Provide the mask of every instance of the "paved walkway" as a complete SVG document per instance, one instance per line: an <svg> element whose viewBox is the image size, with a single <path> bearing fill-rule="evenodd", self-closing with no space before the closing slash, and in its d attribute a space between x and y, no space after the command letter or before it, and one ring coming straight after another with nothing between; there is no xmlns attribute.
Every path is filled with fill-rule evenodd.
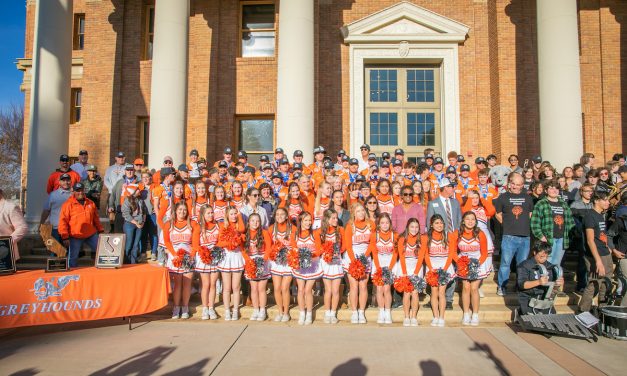
<svg viewBox="0 0 627 376"><path fill-rule="evenodd" d="M553 375L624 375L627 369L627 343L601 338L598 343L556 337L549 339L535 334L517 333L505 326L484 328L454 328L355 327L348 324L331 327L320 324L301 328L293 322L288 325L271 323L175 321L168 320L134 324L132 332L119 319L103 322L15 330L0 337L0 375L234 375L421 375Z"/></svg>

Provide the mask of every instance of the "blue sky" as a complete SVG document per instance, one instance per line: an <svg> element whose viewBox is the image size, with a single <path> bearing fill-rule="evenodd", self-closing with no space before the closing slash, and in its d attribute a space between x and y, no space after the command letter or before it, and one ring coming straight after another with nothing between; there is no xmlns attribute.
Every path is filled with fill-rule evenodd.
<svg viewBox="0 0 627 376"><path fill-rule="evenodd" d="M24 51L25 18L26 4L26 0L4 0L2 6L2 12L0 12L0 35L2 35L2 43L0 43L0 109L11 103L19 104L23 103L23 94L20 92L19 87L22 77L22 73L16 69L15 62L17 58L23 57Z"/></svg>

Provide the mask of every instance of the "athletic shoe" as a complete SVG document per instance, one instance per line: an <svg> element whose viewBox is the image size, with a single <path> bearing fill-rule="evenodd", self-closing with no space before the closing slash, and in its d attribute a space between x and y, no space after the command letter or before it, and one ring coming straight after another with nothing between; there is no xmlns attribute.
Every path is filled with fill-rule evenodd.
<svg viewBox="0 0 627 376"><path fill-rule="evenodd" d="M239 319L239 313L237 309L234 309L232 314L231 317L231 321L238 321Z"/></svg>
<svg viewBox="0 0 627 376"><path fill-rule="evenodd" d="M498 287L497 286L497 290L496 294L499 296L505 296L506 294L506 292L504 288Z"/></svg>
<svg viewBox="0 0 627 376"><path fill-rule="evenodd" d="M203 307L201 319L204 320L209 320L209 309L207 307Z"/></svg>
<svg viewBox="0 0 627 376"><path fill-rule="evenodd" d="M465 313L463 314L462 325L470 325L471 321L471 314L469 313Z"/></svg>
<svg viewBox="0 0 627 376"><path fill-rule="evenodd" d="M225 309L224 316L224 320L226 321L230 321L231 319L231 311L227 309L226 311Z"/></svg>
<svg viewBox="0 0 627 376"><path fill-rule="evenodd" d="M326 312L325 310L324 323L329 324L331 321L331 312L327 310Z"/></svg>
<svg viewBox="0 0 627 376"><path fill-rule="evenodd" d="M365 315L365 312L363 310L359 310L358 313L358 320L359 324L366 324L367 322Z"/></svg>
<svg viewBox="0 0 627 376"><path fill-rule="evenodd" d="M386 323L385 322L385 311L383 310L379 310L378 318L377 319L377 323L380 324Z"/></svg>
<svg viewBox="0 0 627 376"><path fill-rule="evenodd" d="M385 312L384 310L384 323L387 324L392 324L393 321L392 320L391 312L390 310L386 310Z"/></svg>
<svg viewBox="0 0 627 376"><path fill-rule="evenodd" d="M336 312L334 311L330 311L329 317L330 319L330 323L333 324L337 324L338 322L338 320L336 316Z"/></svg>
<svg viewBox="0 0 627 376"><path fill-rule="evenodd" d="M180 311L180 306L174 306L173 308L172 319L179 319Z"/></svg>
<svg viewBox="0 0 627 376"><path fill-rule="evenodd" d="M275 322L281 322L282 320L283 315L280 313L276 315L274 321Z"/></svg>
<svg viewBox="0 0 627 376"><path fill-rule="evenodd" d="M312 314L312 313L313 312L310 311L306 312L306 315L304 324L307 325L311 325L313 321Z"/></svg>
<svg viewBox="0 0 627 376"><path fill-rule="evenodd" d="M470 325L474 326L478 326L480 322L479 317L479 315L475 313L473 313L472 316L470 323Z"/></svg>
<svg viewBox="0 0 627 376"><path fill-rule="evenodd" d="M157 257L156 254L153 253L151 256L151 261L157 261Z"/></svg>
<svg viewBox="0 0 627 376"><path fill-rule="evenodd" d="M258 309L254 309L252 315L251 313L250 321L257 321L257 317L259 313L259 310Z"/></svg>
<svg viewBox="0 0 627 376"><path fill-rule="evenodd" d="M257 316L257 321L265 321L267 317L265 309L260 309Z"/></svg>
<svg viewBox="0 0 627 376"><path fill-rule="evenodd" d="M409 318L405 318L403 321L403 326L408 327L411 325L411 320Z"/></svg>
<svg viewBox="0 0 627 376"><path fill-rule="evenodd" d="M351 317L351 323L354 324L358 324L359 322L358 313L357 311L353 311Z"/></svg>
<svg viewBox="0 0 627 376"><path fill-rule="evenodd" d="M452 302L446 302L446 305L445 309L448 310L453 310L453 307Z"/></svg>
<svg viewBox="0 0 627 376"><path fill-rule="evenodd" d="M439 320L439 318L433 318L432 322L429 324L433 327L434 327L438 326Z"/></svg>
<svg viewBox="0 0 627 376"><path fill-rule="evenodd" d="M445 320L443 318L439 318L438 321L438 327L444 327L445 325Z"/></svg>
<svg viewBox="0 0 627 376"><path fill-rule="evenodd" d="M189 319L190 315L189 312L189 308L186 306L182 308L182 312L181 317L183 319Z"/></svg>
<svg viewBox="0 0 627 376"><path fill-rule="evenodd" d="M289 312L284 314L283 315L281 321L282 322L289 322L291 318L289 314Z"/></svg>
<svg viewBox="0 0 627 376"><path fill-rule="evenodd" d="M411 325L412 327L416 327L419 326L418 321L416 318L412 318L411 321Z"/></svg>
<svg viewBox="0 0 627 376"><path fill-rule="evenodd" d="M217 315L214 308L213 307L209 307L208 310L209 317L212 321L213 320L217 319Z"/></svg>
<svg viewBox="0 0 627 376"><path fill-rule="evenodd" d="M303 325L305 324L306 312L304 311L300 311L299 316L298 323L299 325Z"/></svg>

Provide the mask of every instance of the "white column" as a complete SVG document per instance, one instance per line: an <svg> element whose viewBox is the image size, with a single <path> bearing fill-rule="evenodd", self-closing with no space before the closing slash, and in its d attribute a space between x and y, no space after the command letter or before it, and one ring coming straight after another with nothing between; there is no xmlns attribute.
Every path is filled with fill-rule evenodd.
<svg viewBox="0 0 627 376"><path fill-rule="evenodd" d="M285 150L287 156L292 157L293 151L299 149L303 151L307 161L311 161L314 144L314 0L284 0L280 2L279 15L279 31L277 94L277 145Z"/></svg>
<svg viewBox="0 0 627 376"><path fill-rule="evenodd" d="M38 0L36 5L31 88L28 143L26 219L29 224L38 223L42 208L47 196L46 185L49 174L57 168L60 155L68 152L71 90L72 35L73 19L73 0Z"/></svg>
<svg viewBox="0 0 627 376"><path fill-rule="evenodd" d="M580 69L578 31L577 6L577 0L537 0L537 25L540 119L541 153L544 160L548 160L559 169L578 161L583 152L582 107L581 100Z"/></svg>
<svg viewBox="0 0 627 376"><path fill-rule="evenodd" d="M190 8L189 0L157 0L155 7L154 38L154 46L152 64L152 76L150 110L149 154L148 166L158 169L162 164L162 158L166 155L172 156L176 167L181 163L185 163L185 138L187 99L188 61L188 39Z"/></svg>

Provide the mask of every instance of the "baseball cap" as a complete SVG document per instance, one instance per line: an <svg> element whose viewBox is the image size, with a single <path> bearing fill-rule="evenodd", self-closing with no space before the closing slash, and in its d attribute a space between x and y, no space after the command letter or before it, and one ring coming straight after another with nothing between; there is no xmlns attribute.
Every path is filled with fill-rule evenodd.
<svg viewBox="0 0 627 376"><path fill-rule="evenodd" d="M464 156L460 154L460 155L457 156L457 161L460 162L465 162L465 160Z"/></svg>
<svg viewBox="0 0 627 376"><path fill-rule="evenodd" d="M447 174L452 173L456 173L456 168L452 166L448 166L450 167L447 167L446 172Z"/></svg>
<svg viewBox="0 0 627 376"><path fill-rule="evenodd" d="M539 155L537 155L533 157L532 160L535 163L541 163L542 161L542 157Z"/></svg>
<svg viewBox="0 0 627 376"><path fill-rule="evenodd" d="M116 155L116 158L124 158L125 156L125 154L124 153L120 151L120 153L119 151Z"/></svg>
<svg viewBox="0 0 627 376"><path fill-rule="evenodd" d="M366 181L366 180L365 176L361 175L359 175L356 177L356 181L358 182L362 182Z"/></svg>
<svg viewBox="0 0 627 376"><path fill-rule="evenodd" d="M400 160L397 159L393 161L393 166L402 166L403 164L404 163Z"/></svg>
<svg viewBox="0 0 627 376"><path fill-rule="evenodd" d="M318 146L319 152L322 153L326 154L327 153L326 149L322 146Z"/></svg>
<svg viewBox="0 0 627 376"><path fill-rule="evenodd" d="M439 183L439 187L442 188L453 185L453 183L447 178L443 178Z"/></svg>
<svg viewBox="0 0 627 376"><path fill-rule="evenodd" d="M360 146L360 149L367 149L368 151L370 150L370 146L368 144L364 144Z"/></svg>
<svg viewBox="0 0 627 376"><path fill-rule="evenodd" d="M349 164L352 165L358 165L359 163L357 159L356 158L352 158L349 160Z"/></svg>
<svg viewBox="0 0 627 376"><path fill-rule="evenodd" d="M486 158L487 162L488 161L492 159L497 159L496 155L492 154L489 154Z"/></svg>
<svg viewBox="0 0 627 376"><path fill-rule="evenodd" d="M87 169L87 171L97 171L97 167L94 165L89 165Z"/></svg>
<svg viewBox="0 0 627 376"><path fill-rule="evenodd" d="M377 171L377 173L379 169L377 165L376 164L370 167L370 171L373 172Z"/></svg>
<svg viewBox="0 0 627 376"><path fill-rule="evenodd" d="M273 169L272 165L271 165L268 163L267 163L263 165L262 169L265 170L269 169L271 170Z"/></svg>
<svg viewBox="0 0 627 376"><path fill-rule="evenodd" d="M68 155L64 154L63 154L59 157L59 161L64 162L68 162L69 160L69 159Z"/></svg>
<svg viewBox="0 0 627 376"><path fill-rule="evenodd" d="M337 154L338 156L342 156L347 154L346 153L345 150L341 149L340 149Z"/></svg>
<svg viewBox="0 0 627 376"><path fill-rule="evenodd" d="M197 149L193 149L191 150L189 155L191 156L196 155L194 156L199 156L199 153Z"/></svg>
<svg viewBox="0 0 627 376"><path fill-rule="evenodd" d="M332 162L328 162L328 161L324 163L323 168L326 169L334 169L334 164Z"/></svg>
<svg viewBox="0 0 627 376"><path fill-rule="evenodd" d="M440 157L436 157L434 160L434 164L443 164L443 159Z"/></svg>
<svg viewBox="0 0 627 376"><path fill-rule="evenodd" d="M173 158L170 156L165 156L163 159L163 161L164 163L170 161L168 162L173 162Z"/></svg>
<svg viewBox="0 0 627 376"><path fill-rule="evenodd" d="M271 176L272 180L273 179L277 178L282 179L282 177L281 173L275 171Z"/></svg>
<svg viewBox="0 0 627 376"><path fill-rule="evenodd" d="M368 156L368 159L371 160L376 160L376 155L374 153L370 153Z"/></svg>
<svg viewBox="0 0 627 376"><path fill-rule="evenodd" d="M232 154L232 149L229 147L225 147L223 151L223 154Z"/></svg>
<svg viewBox="0 0 627 376"><path fill-rule="evenodd" d="M468 164L464 164L460 167L460 171L470 171L470 166Z"/></svg>
<svg viewBox="0 0 627 376"><path fill-rule="evenodd" d="M285 157L281 159L280 162L281 165L288 164L289 164L289 160Z"/></svg>
<svg viewBox="0 0 627 376"><path fill-rule="evenodd" d="M246 166L243 171L245 173L253 173L255 172L255 168L251 166Z"/></svg>
<svg viewBox="0 0 627 376"><path fill-rule="evenodd" d="M284 154L284 150L281 148L276 148L275 150L275 154L279 153Z"/></svg>
<svg viewBox="0 0 627 376"><path fill-rule="evenodd" d="M389 152L383 152L382 154L382 158L385 159L389 159L391 157Z"/></svg>
<svg viewBox="0 0 627 376"><path fill-rule="evenodd" d="M262 155L260 158L260 162L269 162L269 157L266 155Z"/></svg>
<svg viewBox="0 0 627 376"><path fill-rule="evenodd" d="M71 180L71 178L69 174L65 173L64 173L59 176L59 180Z"/></svg>
<svg viewBox="0 0 627 376"><path fill-rule="evenodd" d="M171 167L164 167L160 169L160 174L163 178L164 177L168 175L171 175L175 173L175 170Z"/></svg>
<svg viewBox="0 0 627 376"><path fill-rule="evenodd" d="M292 167L294 171L295 170L302 170L303 168L303 167L302 163L294 163Z"/></svg>
<svg viewBox="0 0 627 376"><path fill-rule="evenodd" d="M140 158L138 158L134 160L133 164L136 165L144 165L144 160Z"/></svg>
<svg viewBox="0 0 627 376"><path fill-rule="evenodd" d="M351 158L347 155L343 155L342 158L342 162L347 161L351 160L349 159Z"/></svg>
<svg viewBox="0 0 627 376"><path fill-rule="evenodd" d="M83 149L79 151L79 155L88 155L88 151L84 149Z"/></svg>
<svg viewBox="0 0 627 376"><path fill-rule="evenodd" d="M432 159L433 161L434 157L433 154L428 154L425 156L425 160L430 159Z"/></svg>
<svg viewBox="0 0 627 376"><path fill-rule="evenodd" d="M127 163L125 166L125 170L134 170L134 168L133 164Z"/></svg>
<svg viewBox="0 0 627 376"><path fill-rule="evenodd" d="M238 158L248 158L246 151L242 150L241 149L238 153Z"/></svg>
<svg viewBox="0 0 627 376"><path fill-rule="evenodd" d="M292 178L294 180L298 180L303 174L299 171L293 173Z"/></svg>
<svg viewBox="0 0 627 376"><path fill-rule="evenodd" d="M404 155L404 153L403 149L399 148L397 148L394 153L396 155Z"/></svg>
<svg viewBox="0 0 627 376"><path fill-rule="evenodd" d="M189 170L186 164L181 164L180 166L179 164L178 170L181 171L185 172L189 172Z"/></svg>
<svg viewBox="0 0 627 376"><path fill-rule="evenodd" d="M479 157L475 159L475 164L486 163L486 161L483 157Z"/></svg>
<svg viewBox="0 0 627 376"><path fill-rule="evenodd" d="M293 157L303 157L303 152L300 150L295 150L293 154Z"/></svg>
<svg viewBox="0 0 627 376"><path fill-rule="evenodd" d="M82 191L84 189L84 185L82 183L78 182L74 184L72 188L74 192L75 191Z"/></svg>
<svg viewBox="0 0 627 376"><path fill-rule="evenodd" d="M222 168L226 168L228 167L228 163L225 161L223 160L218 163L218 167Z"/></svg>
<svg viewBox="0 0 627 376"><path fill-rule="evenodd" d="M383 162L382 160L381 167L384 168L389 168L390 166L390 165L389 161L384 160Z"/></svg>

